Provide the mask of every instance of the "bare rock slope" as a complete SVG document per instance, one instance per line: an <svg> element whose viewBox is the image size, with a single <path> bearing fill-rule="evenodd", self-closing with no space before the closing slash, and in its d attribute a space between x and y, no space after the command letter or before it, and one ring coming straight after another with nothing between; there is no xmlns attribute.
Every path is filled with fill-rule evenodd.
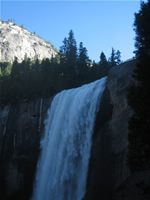
<svg viewBox="0 0 150 200"><path fill-rule="evenodd" d="M16 56L18 58L18 62L21 62L24 58L26 54L28 58L35 59L37 58L41 60L44 58L55 58L57 55L57 53L49 42L47 42L41 38L14 23L10 22L8 22L0 21L0 52L1 50L0 57L0 61L2 62L6 62L13 61Z"/></svg>

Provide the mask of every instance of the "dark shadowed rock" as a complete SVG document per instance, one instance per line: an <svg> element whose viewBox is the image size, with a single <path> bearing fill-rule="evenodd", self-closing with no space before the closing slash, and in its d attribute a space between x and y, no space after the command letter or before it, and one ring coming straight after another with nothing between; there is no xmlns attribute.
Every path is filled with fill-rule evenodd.
<svg viewBox="0 0 150 200"><path fill-rule="evenodd" d="M44 120L46 117L47 111L53 98L49 99L37 99L36 101L19 103L16 105L10 106L6 106L0 110L0 171L0 195L1 199L29 199L30 193L31 195L32 189L33 181L36 169L40 148L40 139L43 132L44 126Z"/></svg>
<svg viewBox="0 0 150 200"><path fill-rule="evenodd" d="M87 184L87 191L84 200L126 200L130 199L134 200L143 198L145 197L139 196L138 189L136 185L138 181L131 173L127 165L128 138L128 119L133 113L132 109L128 106L127 97L128 87L135 82L132 76L135 66L136 60L132 60L115 67L110 70L108 77L106 91L105 89L100 107L100 112L98 113L96 122L95 129L93 136L93 144L91 154ZM141 179L137 173L139 183ZM146 182L150 181L150 173L149 178Z"/></svg>

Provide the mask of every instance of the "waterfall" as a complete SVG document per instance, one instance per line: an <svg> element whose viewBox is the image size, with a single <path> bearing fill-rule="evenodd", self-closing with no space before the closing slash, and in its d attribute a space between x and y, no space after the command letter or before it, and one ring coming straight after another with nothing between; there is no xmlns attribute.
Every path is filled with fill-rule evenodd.
<svg viewBox="0 0 150 200"><path fill-rule="evenodd" d="M48 111L48 116L45 122L45 133L44 137L41 142L41 146L42 150L40 159L37 167L37 171L33 195L31 200L81 200L85 193L86 187L86 183L90 153L91 149L92 142L91 140L96 114L99 108L100 102L101 97L105 88L106 80L106 76L104 78L78 88L63 91L57 94L54 98L50 108Z"/></svg>

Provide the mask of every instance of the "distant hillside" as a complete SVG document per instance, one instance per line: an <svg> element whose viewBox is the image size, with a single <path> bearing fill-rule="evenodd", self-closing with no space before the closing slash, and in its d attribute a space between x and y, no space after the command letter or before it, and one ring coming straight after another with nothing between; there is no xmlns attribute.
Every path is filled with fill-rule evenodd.
<svg viewBox="0 0 150 200"><path fill-rule="evenodd" d="M22 27L24 26L21 27L14 23L10 22L8 22L0 21L0 50L1 52L0 57L0 61L3 62L13 61L16 56L18 58L18 62L21 62L24 58L26 54L28 58L35 59L37 58L41 60L44 58L49 58L49 60L52 56L53 58L57 56L57 50L53 48L53 46L48 42L37 36L33 33L31 33L27 30Z"/></svg>

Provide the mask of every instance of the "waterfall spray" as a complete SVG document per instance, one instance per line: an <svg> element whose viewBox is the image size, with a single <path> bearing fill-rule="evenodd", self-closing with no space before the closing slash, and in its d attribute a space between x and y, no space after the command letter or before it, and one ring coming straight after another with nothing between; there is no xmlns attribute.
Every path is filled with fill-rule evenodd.
<svg viewBox="0 0 150 200"><path fill-rule="evenodd" d="M41 142L41 146L42 150L40 159L38 163L35 183L33 195L31 200L81 200L85 193L86 189L86 183L90 154L92 143L92 136L96 114L99 109L101 97L105 88L106 82L106 76L104 78L83 86L75 89L65 90L56 95L54 98L50 108L48 111L48 117L45 123L45 136Z"/></svg>

